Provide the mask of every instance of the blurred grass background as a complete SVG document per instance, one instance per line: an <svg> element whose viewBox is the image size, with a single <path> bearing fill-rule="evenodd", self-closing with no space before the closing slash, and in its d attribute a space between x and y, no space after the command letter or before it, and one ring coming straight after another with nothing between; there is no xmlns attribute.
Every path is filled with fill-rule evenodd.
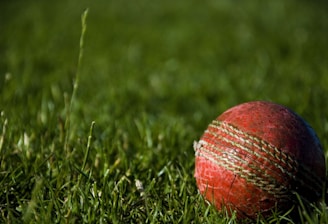
<svg viewBox="0 0 328 224"><path fill-rule="evenodd" d="M301 115L314 127L324 147L328 146L328 95L328 40L328 6L326 1L254 1L250 2L222 0L188 1L152 1L146 0L132 1L91 1L81 0L48 2L43 1L1 0L0 5L0 100L1 122L0 167L2 192L0 202L2 220L46 221L97 221L124 222L131 220L143 222L178 221L188 223L191 219L200 222L225 220L210 207L206 207L197 195L197 190L193 179L194 157L192 142L200 137L209 122L229 107L250 100L268 100L288 106ZM89 7L79 86L72 110L69 152L64 150L65 122L74 79L76 74L81 30L81 13ZM87 158L87 170L80 170L84 158L91 121L96 121L90 153ZM143 202L134 183L139 179L152 197ZM96 202L91 202L89 193L91 188L104 196Z"/></svg>

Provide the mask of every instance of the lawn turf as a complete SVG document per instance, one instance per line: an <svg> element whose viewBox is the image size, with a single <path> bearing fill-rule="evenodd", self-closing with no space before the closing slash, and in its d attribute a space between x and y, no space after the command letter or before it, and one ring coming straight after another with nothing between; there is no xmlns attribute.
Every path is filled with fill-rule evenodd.
<svg viewBox="0 0 328 224"><path fill-rule="evenodd" d="M268 100L288 106L305 118L315 129L324 147L328 148L328 40L328 5L323 1L286 1L280 0L268 2L256 1L248 2L223 0L189 1L104 1L57 1L50 3L43 1L2 0L0 4L0 184L0 222L19 223L54 223L232 223L236 220L218 212L204 201L198 193L193 175L194 163L193 141L199 138L209 122L229 107L249 100ZM328 223L328 213L323 202L311 215L301 209L303 222ZM81 16L87 7L89 11L85 23L87 29L83 37L84 45L80 47L81 29ZM275 214L269 219L273 222L289 218ZM78 75L79 84L72 101L74 81ZM79 55L83 57L78 66Z"/></svg>

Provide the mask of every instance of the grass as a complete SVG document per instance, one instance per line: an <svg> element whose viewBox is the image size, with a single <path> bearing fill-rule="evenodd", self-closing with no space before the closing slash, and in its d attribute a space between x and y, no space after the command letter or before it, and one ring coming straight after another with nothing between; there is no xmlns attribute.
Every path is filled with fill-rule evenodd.
<svg viewBox="0 0 328 224"><path fill-rule="evenodd" d="M328 145L328 101L327 35L328 31L327 4L323 1L285 1L279 0L270 2L254 1L250 3L235 1L152 1L142 0L132 3L128 1L57 1L51 4L41 1L11 1L5 0L0 2L0 114L0 222L13 223L192 223L236 223L235 217L230 218L207 205L198 193L193 175L194 163L193 141L199 138L209 122L229 107L249 100L269 100L288 106L304 117L315 129L325 149ZM328 214L325 203L308 213L303 207L298 208L303 223L328 223ZM288 219L288 215L274 214L267 222L276 223ZM82 35L81 16L87 7L89 11L84 23L88 27Z"/></svg>

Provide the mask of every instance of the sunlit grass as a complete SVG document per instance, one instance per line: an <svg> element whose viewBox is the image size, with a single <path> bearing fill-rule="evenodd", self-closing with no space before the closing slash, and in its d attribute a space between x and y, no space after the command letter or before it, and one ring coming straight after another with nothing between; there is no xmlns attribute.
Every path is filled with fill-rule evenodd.
<svg viewBox="0 0 328 224"><path fill-rule="evenodd" d="M198 195L194 177L194 153L192 145L201 135L209 122L229 107L248 100L269 100L286 105L301 115L314 127L324 147L328 145L327 95L328 88L327 49L328 16L326 4L318 2L294 1L254 2L250 3L231 1L177 1L153 2L142 0L133 4L129 1L100 1L95 2L79 1L49 3L40 1L1 1L0 21L0 222L25 223L208 223L236 223L236 217L229 218L224 211L218 212ZM307 211L303 205L295 209L303 223L328 223L326 203L322 202ZM258 223L293 222L289 214L276 214L266 220L259 218Z"/></svg>

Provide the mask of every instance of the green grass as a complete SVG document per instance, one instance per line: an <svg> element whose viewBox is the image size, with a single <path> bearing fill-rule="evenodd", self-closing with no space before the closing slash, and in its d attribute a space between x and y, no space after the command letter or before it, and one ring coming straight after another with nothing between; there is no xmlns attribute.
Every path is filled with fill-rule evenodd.
<svg viewBox="0 0 328 224"><path fill-rule="evenodd" d="M172 1L104 1L57 1L50 3L43 1L4 0L0 2L0 195L0 223L192 223L234 223L236 218L230 218L207 205L198 193L193 175L194 165L193 141L199 138L209 122L229 107L249 100L269 100L288 106L305 118L315 129L325 149L328 147L328 40L328 5L323 1L253 1L249 3L238 1ZM328 213L325 202L310 214L300 207L301 221L309 223L328 223ZM83 36L84 44L80 46L81 30L81 16L87 7L89 11L86 21L87 29ZM288 219L288 215L274 214L269 221L274 223ZM78 87L73 87L77 77Z"/></svg>

